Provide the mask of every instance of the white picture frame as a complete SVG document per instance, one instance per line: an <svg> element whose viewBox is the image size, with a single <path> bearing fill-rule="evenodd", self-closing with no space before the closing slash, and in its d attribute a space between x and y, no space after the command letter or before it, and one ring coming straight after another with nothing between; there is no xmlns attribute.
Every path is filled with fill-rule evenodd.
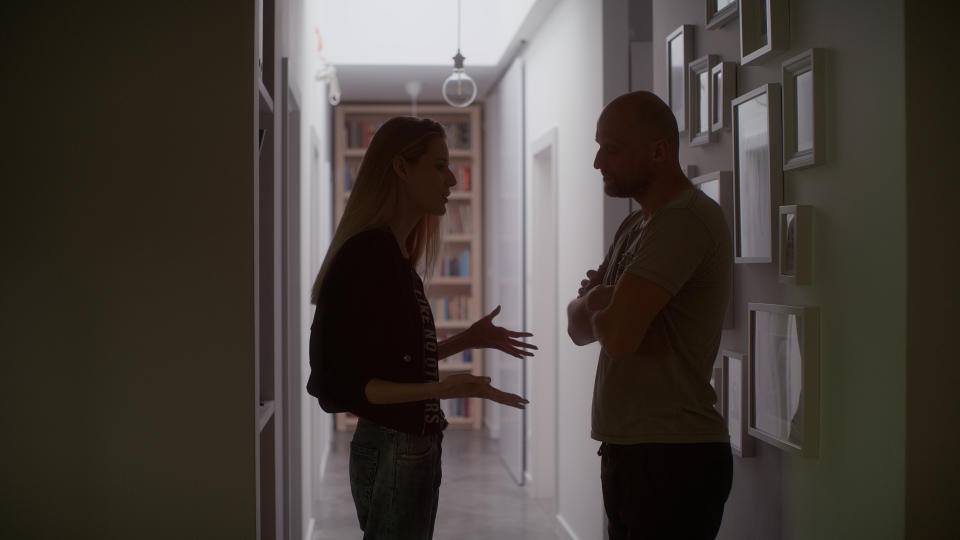
<svg viewBox="0 0 960 540"><path fill-rule="evenodd" d="M712 30L723 27L734 19L738 14L738 0L706 0L706 28Z"/></svg>
<svg viewBox="0 0 960 540"><path fill-rule="evenodd" d="M729 171L714 171L703 175L689 178L695 187L716 202L721 207L729 229L732 235L733 227L733 197L733 173ZM733 277L731 273L731 299L728 303L727 311L724 318L723 329L734 329L734 322L733 281Z"/></svg>
<svg viewBox="0 0 960 540"><path fill-rule="evenodd" d="M751 436L796 455L807 457L819 457L819 311L817 307L748 303L749 365L748 432Z"/></svg>
<svg viewBox="0 0 960 540"><path fill-rule="evenodd" d="M679 132L684 132L688 126L685 111L687 99L688 77L687 67L690 61L693 50L693 41L694 25L682 25L667 36L665 40L666 48L667 99L665 100L676 118Z"/></svg>
<svg viewBox="0 0 960 540"><path fill-rule="evenodd" d="M778 229L779 233L778 282L796 285L805 285L810 284L812 277L812 207L807 205L787 205L779 207Z"/></svg>
<svg viewBox="0 0 960 540"><path fill-rule="evenodd" d="M748 364L744 354L728 350L721 350L718 356L724 367L725 385L724 389L725 403L725 418L730 439L731 451L738 457L746 458L755 456L755 445L753 437L748 434L747 420L748 404L747 398Z"/></svg>
<svg viewBox="0 0 960 540"><path fill-rule="evenodd" d="M786 50L789 46L789 7L788 0L739 0L739 20L741 65L747 65L757 61L777 52Z"/></svg>
<svg viewBox="0 0 960 540"><path fill-rule="evenodd" d="M776 252L777 235L776 228L778 209L782 199L781 124L781 99L779 83L769 83L761 86L731 101L733 140L734 186L734 247L736 263L773 263Z"/></svg>
<svg viewBox="0 0 960 540"><path fill-rule="evenodd" d="M707 55L690 62L688 66L688 79L689 88L688 92L689 102L687 109L689 142L690 146L697 146L707 144L715 140L714 132L711 128L713 102L712 98L713 92L712 72L713 68L719 61L719 55Z"/></svg>
<svg viewBox="0 0 960 540"><path fill-rule="evenodd" d="M716 64L711 70L710 78L711 96L711 131L716 132L726 129L730 130L730 103L736 97L738 80L737 67L737 62L725 61Z"/></svg>
<svg viewBox="0 0 960 540"><path fill-rule="evenodd" d="M825 51L814 47L782 63L781 68L781 80L783 91L783 144L784 170L793 170L823 163L825 120L825 94L823 72Z"/></svg>

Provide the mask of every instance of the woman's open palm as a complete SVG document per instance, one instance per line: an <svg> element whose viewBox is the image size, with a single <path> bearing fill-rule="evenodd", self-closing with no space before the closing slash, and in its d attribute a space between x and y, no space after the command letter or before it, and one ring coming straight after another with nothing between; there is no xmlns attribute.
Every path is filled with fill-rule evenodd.
<svg viewBox="0 0 960 540"><path fill-rule="evenodd" d="M502 391L490 385L491 378L465 374L453 374L440 381L440 392L439 396L441 399L471 397L487 399L523 410L528 401L520 396Z"/></svg>
<svg viewBox="0 0 960 540"><path fill-rule="evenodd" d="M532 337L532 333L513 331L493 324L493 320L499 313L502 308L498 305L495 309L469 327L464 333L474 348L494 348L517 358L522 358L534 355L533 350L537 350L537 346L523 341L517 338Z"/></svg>

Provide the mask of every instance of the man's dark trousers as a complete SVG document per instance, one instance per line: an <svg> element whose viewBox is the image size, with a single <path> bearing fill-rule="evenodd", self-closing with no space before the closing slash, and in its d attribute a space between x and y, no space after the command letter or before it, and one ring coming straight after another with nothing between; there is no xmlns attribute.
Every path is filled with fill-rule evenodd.
<svg viewBox="0 0 960 540"><path fill-rule="evenodd" d="M721 523L724 506L732 485L732 457L729 443L660 444L654 443L623 445L603 443L600 449L603 500L609 523L608 529L610 540L669 539L715 539Z"/></svg>

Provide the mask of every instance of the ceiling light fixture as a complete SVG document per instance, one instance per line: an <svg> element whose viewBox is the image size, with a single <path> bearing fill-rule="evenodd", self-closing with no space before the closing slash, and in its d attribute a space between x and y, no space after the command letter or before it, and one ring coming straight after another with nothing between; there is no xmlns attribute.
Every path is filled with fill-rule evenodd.
<svg viewBox="0 0 960 540"><path fill-rule="evenodd" d="M463 62L465 58L460 51L461 23L461 0L458 0L457 54L453 57L454 63L453 73L444 81L442 88L442 94L445 101L452 106L461 108L469 106L475 99L477 92L477 87L475 81L464 71Z"/></svg>

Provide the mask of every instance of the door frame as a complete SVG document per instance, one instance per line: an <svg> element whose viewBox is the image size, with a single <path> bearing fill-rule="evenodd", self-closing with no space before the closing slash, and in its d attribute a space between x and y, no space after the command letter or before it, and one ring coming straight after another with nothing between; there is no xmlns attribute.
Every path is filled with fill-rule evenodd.
<svg viewBox="0 0 960 540"><path fill-rule="evenodd" d="M532 386L531 393L536 401L532 408L531 428L527 434L531 469L526 471L532 497L549 501L554 509L557 496L557 447L558 443L557 392L559 325L557 299L559 244L557 235L558 223L558 127L553 127L532 142L528 159L530 166L530 202L527 206L527 229L531 235L530 250L525 262L525 274L533 278L531 270L539 262L548 272L537 270L537 280L548 279L547 289L542 291L550 297L545 300L538 297L530 279L525 282L529 321L542 328L536 321L537 306L545 306L542 313L547 313L547 334L534 338L545 354L529 365L536 375L526 377ZM543 224L550 233L545 237L538 232L538 214L547 208L548 223ZM545 239L550 247L551 261L534 255ZM544 179L537 162L547 158L549 173ZM546 198L542 192L545 181L550 188Z"/></svg>

